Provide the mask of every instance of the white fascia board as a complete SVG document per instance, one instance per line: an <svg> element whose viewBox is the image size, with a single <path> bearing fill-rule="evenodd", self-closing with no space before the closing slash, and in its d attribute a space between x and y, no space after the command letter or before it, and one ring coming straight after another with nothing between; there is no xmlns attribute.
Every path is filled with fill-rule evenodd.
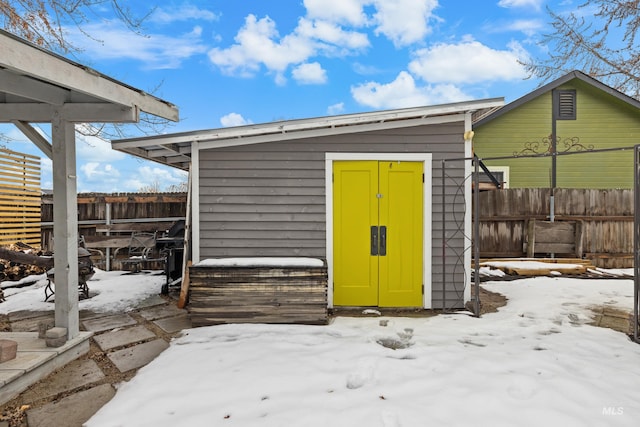
<svg viewBox="0 0 640 427"><path fill-rule="evenodd" d="M360 125L356 124L340 127L330 127L319 129L314 129L284 133L273 134L223 140L209 141L199 143L199 148L203 150L206 149L219 148L282 141L312 138L346 134L367 132L435 124L458 122L464 120L464 113L437 117L430 117L415 119L398 120L391 123L389 122L369 123Z"/></svg>
<svg viewBox="0 0 640 427"><path fill-rule="evenodd" d="M363 127L368 126L373 130L414 126L424 124L443 123L462 120L458 117L469 111L496 107L504 105L503 97L486 100L474 101L461 103L396 110L297 120L193 132L163 136L126 139L111 142L114 149L193 142L199 143L201 149L252 144L282 140L300 139L304 138L367 131ZM453 121L448 116L455 116Z"/></svg>
<svg viewBox="0 0 640 427"><path fill-rule="evenodd" d="M108 102L132 108L136 107L150 114L174 121L178 121L178 108L172 104L111 79L93 70L38 48L19 39L0 34L0 67L4 68L45 81L57 86L89 95ZM104 121L99 119L93 121Z"/></svg>
<svg viewBox="0 0 640 427"><path fill-rule="evenodd" d="M58 112L59 115L67 121L77 123L126 123L139 121L139 110L135 108L105 103L82 103L66 104L59 106L41 103L5 103L0 105L0 122L10 122L19 121L41 123L46 123L50 122L54 112Z"/></svg>

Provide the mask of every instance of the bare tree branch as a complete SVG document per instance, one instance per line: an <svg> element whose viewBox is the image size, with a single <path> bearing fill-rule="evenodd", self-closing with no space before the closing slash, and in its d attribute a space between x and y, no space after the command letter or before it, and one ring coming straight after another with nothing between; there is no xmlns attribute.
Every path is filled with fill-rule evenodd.
<svg viewBox="0 0 640 427"><path fill-rule="evenodd" d="M552 32L544 36L540 44L548 47L549 54L547 58L532 58L524 64L530 76L535 76L546 82L575 69L581 70L587 74L636 99L640 99L640 48L636 42L640 24L640 0L588 0L575 11L568 14L560 14L547 9L551 19ZM588 13L594 9L596 13Z"/></svg>

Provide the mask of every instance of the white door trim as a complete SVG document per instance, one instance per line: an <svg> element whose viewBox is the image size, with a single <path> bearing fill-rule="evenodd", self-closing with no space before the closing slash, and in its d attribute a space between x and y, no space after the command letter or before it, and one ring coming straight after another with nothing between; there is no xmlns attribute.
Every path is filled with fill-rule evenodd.
<svg viewBox="0 0 640 427"><path fill-rule="evenodd" d="M423 302L423 308L428 309L432 308L432 255L431 251L432 229L432 153L325 153L325 186L326 208L326 250L328 270L328 307L333 308L333 174L333 162L354 160L401 161L422 162L424 171L423 202L423 283L424 287Z"/></svg>

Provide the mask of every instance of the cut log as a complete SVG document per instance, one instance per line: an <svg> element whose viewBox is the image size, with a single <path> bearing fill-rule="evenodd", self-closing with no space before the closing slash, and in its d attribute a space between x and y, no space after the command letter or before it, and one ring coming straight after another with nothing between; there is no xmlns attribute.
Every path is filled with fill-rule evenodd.
<svg viewBox="0 0 640 427"><path fill-rule="evenodd" d="M0 258L5 260L27 265L34 265L45 268L52 268L54 264L54 259L51 257L43 257L26 253L14 251L4 248L0 248Z"/></svg>

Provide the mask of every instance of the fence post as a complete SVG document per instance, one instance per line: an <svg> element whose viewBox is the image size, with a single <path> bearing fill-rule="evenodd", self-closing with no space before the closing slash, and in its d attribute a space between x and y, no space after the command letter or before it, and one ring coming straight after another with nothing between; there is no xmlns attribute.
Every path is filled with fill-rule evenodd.
<svg viewBox="0 0 640 427"><path fill-rule="evenodd" d="M640 320L639 318L640 298L640 244L640 145L636 145L634 149L634 169L635 173L634 186L634 305L633 320L634 324L633 331L634 341L639 343L639 335L638 324Z"/></svg>

